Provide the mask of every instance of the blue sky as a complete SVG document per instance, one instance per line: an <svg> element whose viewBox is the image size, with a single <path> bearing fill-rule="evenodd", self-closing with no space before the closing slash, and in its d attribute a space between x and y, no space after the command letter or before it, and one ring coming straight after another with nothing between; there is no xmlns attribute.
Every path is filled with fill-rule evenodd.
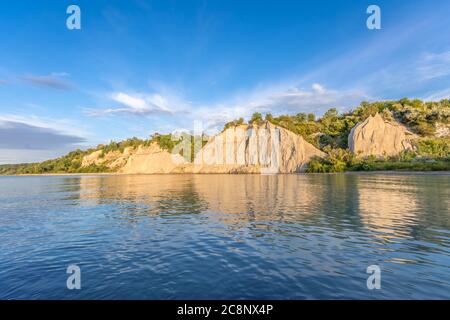
<svg viewBox="0 0 450 320"><path fill-rule="evenodd" d="M274 114L306 112L321 114L331 106L345 111L356 106L363 100L396 99L404 97L438 100L450 97L450 1L323 1L185 0L175 1L115 0L31 1L17 0L1 6L0 15L0 163L39 161L64 154L70 150L135 136L144 138L155 132L171 132L177 129L192 129L194 120L202 121L204 128L213 131L228 121L242 116L247 118L255 111ZM81 9L81 30L67 30L66 25L66 7L76 3ZM370 30L366 28L367 8L371 3L381 7L382 30Z"/></svg>

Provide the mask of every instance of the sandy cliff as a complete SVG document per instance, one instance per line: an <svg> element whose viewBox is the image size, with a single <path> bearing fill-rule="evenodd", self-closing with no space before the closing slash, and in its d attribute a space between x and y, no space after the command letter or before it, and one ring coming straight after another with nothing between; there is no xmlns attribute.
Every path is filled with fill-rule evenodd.
<svg viewBox="0 0 450 320"><path fill-rule="evenodd" d="M148 147L140 146L129 156L126 164L118 171L121 173L169 173L173 173L178 171L187 164L183 157L177 154L173 155L167 151L162 149L155 142Z"/></svg>
<svg viewBox="0 0 450 320"><path fill-rule="evenodd" d="M322 152L306 141L300 136L283 128L274 125L268 122L263 122L262 124L256 125L242 125L229 128L220 134L213 137L196 156L194 164L194 172L205 173L291 173L304 171L309 160L315 156L325 156Z"/></svg>
<svg viewBox="0 0 450 320"><path fill-rule="evenodd" d="M103 154L103 150L98 150L91 153L83 157L82 162L82 167L86 167L92 165L104 165L111 169L115 169L123 167L125 165L133 150L132 148L126 148L123 152L118 151L113 151Z"/></svg>
<svg viewBox="0 0 450 320"><path fill-rule="evenodd" d="M123 153L116 151L108 153L101 157L101 151L97 151L83 157L83 166L104 164L111 168L116 168L119 173L262 173L291 173L304 171L310 159L315 156L325 156L322 152L306 141L300 136L292 132L267 122L256 125L242 125L226 129L225 131L211 138L205 146L197 152L193 164L175 152L171 153L160 148L158 144L154 143L149 146L140 146L135 149L129 148Z"/></svg>
<svg viewBox="0 0 450 320"><path fill-rule="evenodd" d="M364 157L372 155L377 157L382 156L395 156L406 150L412 150L413 148L412 140L417 137L402 125L393 121L385 121L378 113L374 116L371 116L364 121L356 125L351 131L348 138L349 149L357 155L361 157Z"/></svg>

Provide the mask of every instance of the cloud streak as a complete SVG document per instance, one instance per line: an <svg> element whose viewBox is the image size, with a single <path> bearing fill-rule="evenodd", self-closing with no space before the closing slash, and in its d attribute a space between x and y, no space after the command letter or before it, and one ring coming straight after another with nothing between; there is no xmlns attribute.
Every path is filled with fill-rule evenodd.
<svg viewBox="0 0 450 320"><path fill-rule="evenodd" d="M267 112L273 111L277 113L284 112L292 113L293 112L307 112L322 113L331 107L335 107L342 110L357 105L363 100L370 98L366 93L357 90L349 91L330 90L317 83L312 85L311 90L303 90L295 87L274 95L267 98L268 102L266 104L262 104L261 108Z"/></svg>
<svg viewBox="0 0 450 320"><path fill-rule="evenodd" d="M65 73L53 73L49 75L26 75L21 77L22 80L34 86L59 90L69 90L73 89L73 85L63 78L68 75Z"/></svg>
<svg viewBox="0 0 450 320"><path fill-rule="evenodd" d="M189 116L193 119L202 121L206 130L212 132L220 130L224 123L242 117L248 119L255 112L270 113L274 115L298 113L303 112L307 113L311 112L320 115L330 108L334 107L342 111L358 105L361 101L370 99L369 95L362 91L354 90L331 90L318 83L313 83L309 89L303 89L296 86L288 86L278 85L256 90L250 94L237 97L230 101L210 106L205 106L194 109Z"/></svg>
<svg viewBox="0 0 450 320"><path fill-rule="evenodd" d="M85 142L84 138L63 133L52 129L41 127L19 122L9 121L4 121L0 120L0 149L17 149L40 150L52 150L80 143Z"/></svg>
<svg viewBox="0 0 450 320"><path fill-rule="evenodd" d="M259 88L235 96L225 101L208 104L196 103L183 99L175 90L165 94L161 93L151 94L133 94L122 92L114 93L107 98L119 105L119 107L99 109L87 109L86 114L97 117L118 114L128 114L140 117L146 117L150 115L168 115L173 128L175 123L186 127L178 128L189 130L194 121L201 121L205 130L210 133L216 132L227 122L242 117L248 119L255 112L270 113L274 115L298 113L303 112L312 112L318 115L333 107L342 111L358 105L361 101L370 99L369 95L362 91L354 90L335 90L329 89L318 83L314 83L307 89L287 83L282 83Z"/></svg>
<svg viewBox="0 0 450 320"><path fill-rule="evenodd" d="M94 116L99 116L111 114L124 113L135 115L167 114L173 114L173 109L168 99L159 94L131 94L122 92L118 92L111 95L111 100L119 104L119 107L100 109L95 110L91 109L88 110L88 114Z"/></svg>
<svg viewBox="0 0 450 320"><path fill-rule="evenodd" d="M424 100L429 101L439 101L445 99L450 99L450 88L449 88L435 92L424 98Z"/></svg>
<svg viewBox="0 0 450 320"><path fill-rule="evenodd" d="M450 51L445 51L438 53L426 53L422 58L419 63L417 67L417 71L420 76L422 80L430 80L439 78L444 77L450 75Z"/></svg>

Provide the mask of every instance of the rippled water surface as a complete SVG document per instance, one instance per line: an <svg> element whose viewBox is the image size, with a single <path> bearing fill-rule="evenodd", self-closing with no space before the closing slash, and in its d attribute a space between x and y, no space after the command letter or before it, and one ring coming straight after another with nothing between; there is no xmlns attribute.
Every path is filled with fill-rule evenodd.
<svg viewBox="0 0 450 320"><path fill-rule="evenodd" d="M345 174L341 175L191 175L0 177L0 299L117 299L224 299L245 298L262 299L423 298L450 298L450 175ZM68 290L66 269L69 264L77 264L81 269L81 290ZM381 268L381 290L368 290L366 267L376 264Z"/></svg>

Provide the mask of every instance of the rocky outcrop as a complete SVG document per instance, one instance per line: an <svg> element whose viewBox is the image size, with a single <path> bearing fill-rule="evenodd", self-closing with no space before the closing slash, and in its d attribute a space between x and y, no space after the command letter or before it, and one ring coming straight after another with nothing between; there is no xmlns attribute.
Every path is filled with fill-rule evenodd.
<svg viewBox="0 0 450 320"><path fill-rule="evenodd" d="M414 150L412 140L416 138L416 136L399 123L392 121L385 121L378 113L374 116L370 116L364 121L356 125L351 131L348 138L349 149L359 157L376 156L376 157L391 156L395 156L406 150Z"/></svg>
<svg viewBox="0 0 450 320"><path fill-rule="evenodd" d="M325 154L303 139L303 137L283 128L274 125L269 122L265 122L259 125L241 125L229 128L212 138L195 157L193 172L204 173L291 173L304 171L311 158L316 156L321 157Z"/></svg>

